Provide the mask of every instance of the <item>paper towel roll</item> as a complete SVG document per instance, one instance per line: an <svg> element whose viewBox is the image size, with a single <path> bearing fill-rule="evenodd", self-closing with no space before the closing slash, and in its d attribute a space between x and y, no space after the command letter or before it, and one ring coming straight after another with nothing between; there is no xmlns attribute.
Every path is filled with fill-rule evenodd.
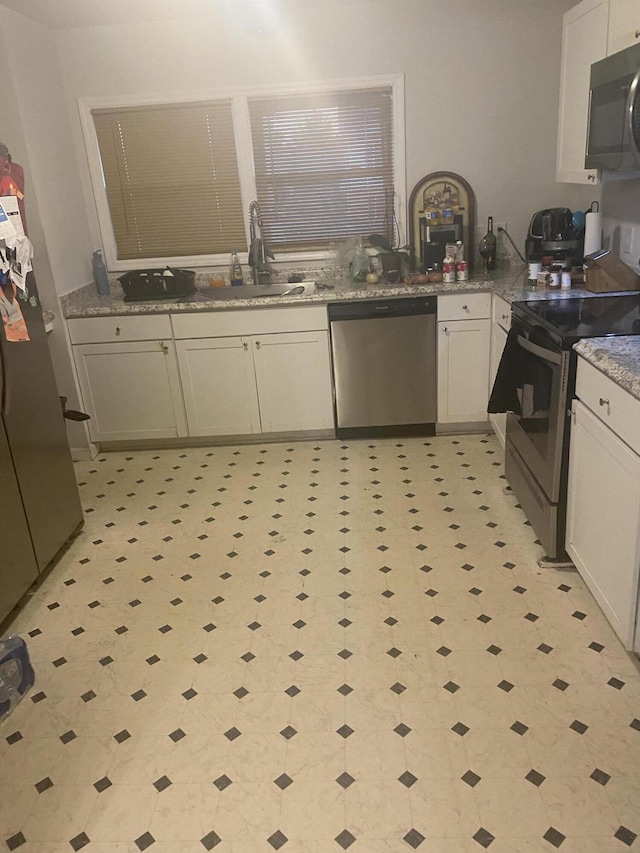
<svg viewBox="0 0 640 853"><path fill-rule="evenodd" d="M584 252L585 256L602 249L602 214L599 212L587 212L586 217L585 231Z"/></svg>

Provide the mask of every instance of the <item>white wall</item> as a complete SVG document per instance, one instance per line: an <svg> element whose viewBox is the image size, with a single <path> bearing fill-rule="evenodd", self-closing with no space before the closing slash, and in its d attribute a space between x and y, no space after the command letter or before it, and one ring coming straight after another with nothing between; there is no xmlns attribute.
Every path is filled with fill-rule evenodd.
<svg viewBox="0 0 640 853"><path fill-rule="evenodd" d="M78 152L74 149L67 106L68 101L63 90L55 39L49 29L0 5L0 23L30 162L30 177L37 190L44 236L58 293L62 295L92 280L90 259L93 246L87 219L85 202L79 177Z"/></svg>
<svg viewBox="0 0 640 853"><path fill-rule="evenodd" d="M103 95L194 92L239 86L271 85L403 71L406 84L407 192L430 171L455 171L467 179L477 194L479 230L484 232L487 214L508 225L511 235L522 249L531 214L539 208L558 205L584 209L600 191L585 187L554 183L562 14L575 0L375 0L299 8L287 3L287 16L246 17L241 0L226 4L228 17L222 11L207 18L56 31L56 39L85 197L94 237L98 232L77 114L76 98Z"/></svg>
<svg viewBox="0 0 640 853"><path fill-rule="evenodd" d="M640 273L640 179L637 175L631 178L621 179L614 175L609 175L602 188L603 234L603 248L608 248L620 257L631 267ZM624 253L625 243L623 233L632 231L631 246L632 250L630 254Z"/></svg>

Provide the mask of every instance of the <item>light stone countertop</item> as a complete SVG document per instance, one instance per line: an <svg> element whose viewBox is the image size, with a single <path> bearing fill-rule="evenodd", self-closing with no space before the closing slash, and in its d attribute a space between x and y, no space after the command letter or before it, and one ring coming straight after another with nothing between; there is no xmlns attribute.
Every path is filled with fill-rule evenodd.
<svg viewBox="0 0 640 853"><path fill-rule="evenodd" d="M237 310L291 305L326 304L344 301L368 300L398 297L495 291L509 302L524 300L563 299L572 296L594 296L587 291L579 289L563 292L536 289L529 286L524 265L507 270L499 271L488 277L479 274L465 282L406 285L369 284L345 281L317 271L309 271L308 275L323 283L332 285L332 289L311 291L297 296L276 296L237 300L211 300L178 302L174 299L144 302L124 302L122 288L117 281L111 280L111 292L109 296L99 296L93 283L61 297L63 316L68 319L73 318L125 315L166 314ZM206 275L197 274L198 292L207 293Z"/></svg>
<svg viewBox="0 0 640 853"><path fill-rule="evenodd" d="M574 347L575 351L617 384L636 398L640 400L640 336L616 336L582 339Z"/></svg>
<svg viewBox="0 0 640 853"><path fill-rule="evenodd" d="M254 299L222 300L184 301L179 302L174 299L144 302L124 302L121 286L116 282L111 282L111 295L98 297L94 284L88 285L63 297L61 301L64 315L67 319L81 317L142 314L167 314L237 310L280 306L326 304L342 301L365 300L450 293L491 291L497 282L481 278L473 278L466 282L428 284L424 285L397 285L354 283L323 279L332 289L316 290L295 296L273 296ZM208 288L199 287L198 291L206 294ZM514 280L511 274L509 281Z"/></svg>

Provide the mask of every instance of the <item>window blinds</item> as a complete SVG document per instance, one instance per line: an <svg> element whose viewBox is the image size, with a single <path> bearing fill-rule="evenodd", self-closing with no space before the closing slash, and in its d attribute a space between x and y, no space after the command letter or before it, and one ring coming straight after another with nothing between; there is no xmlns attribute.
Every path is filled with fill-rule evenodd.
<svg viewBox="0 0 640 853"><path fill-rule="evenodd" d="M393 170L392 89L386 88L280 97L254 98L249 101L257 192L262 214L265 236L272 246L294 250L327 248L330 242L350 236L366 237L370 233L381 233L393 240Z"/></svg>
<svg viewBox="0 0 640 853"><path fill-rule="evenodd" d="M107 198L116 242L118 259L130 259L213 254L227 252L234 248L247 249L230 101L222 101L186 103L92 110L97 136Z"/></svg>

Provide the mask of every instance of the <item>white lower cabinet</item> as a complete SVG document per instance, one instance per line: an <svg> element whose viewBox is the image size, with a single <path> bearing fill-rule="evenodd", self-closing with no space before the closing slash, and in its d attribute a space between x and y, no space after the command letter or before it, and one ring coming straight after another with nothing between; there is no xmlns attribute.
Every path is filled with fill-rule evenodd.
<svg viewBox="0 0 640 853"><path fill-rule="evenodd" d="M177 341L178 358L190 436L199 436L323 430L334 428L328 338L327 331L312 332L289 332L242 337L187 339Z"/></svg>
<svg viewBox="0 0 640 853"><path fill-rule="evenodd" d="M132 341L80 344L73 347L83 403L90 418L88 425L92 440L97 442L148 439L161 439L187 436L187 430L174 343L169 340Z"/></svg>
<svg viewBox="0 0 640 853"><path fill-rule="evenodd" d="M260 419L250 338L237 337L190 339L176 341L177 353L187 418L189 435L195 436L241 435L261 432Z"/></svg>
<svg viewBox="0 0 640 853"><path fill-rule="evenodd" d="M486 423L489 385L491 322L491 292L440 295L438 299L437 349L438 361L438 403L437 420L438 424Z"/></svg>
<svg viewBox="0 0 640 853"><path fill-rule="evenodd" d="M580 400L574 400L571 434L566 548L594 597L627 650L633 650L638 600L640 565L640 455L618 437L608 425ZM614 406L614 395L598 396L597 409L601 401L604 414ZM631 397L608 380L613 391ZM635 637L636 651L640 639Z"/></svg>
<svg viewBox="0 0 640 853"><path fill-rule="evenodd" d="M328 335L326 331L316 331L261 335L253 340L253 350L262 432L331 430L334 426L330 361Z"/></svg>
<svg viewBox="0 0 640 853"><path fill-rule="evenodd" d="M438 423L456 423L483 422L487 420L488 387L490 347L490 327L491 323L489 319L438 321Z"/></svg>

